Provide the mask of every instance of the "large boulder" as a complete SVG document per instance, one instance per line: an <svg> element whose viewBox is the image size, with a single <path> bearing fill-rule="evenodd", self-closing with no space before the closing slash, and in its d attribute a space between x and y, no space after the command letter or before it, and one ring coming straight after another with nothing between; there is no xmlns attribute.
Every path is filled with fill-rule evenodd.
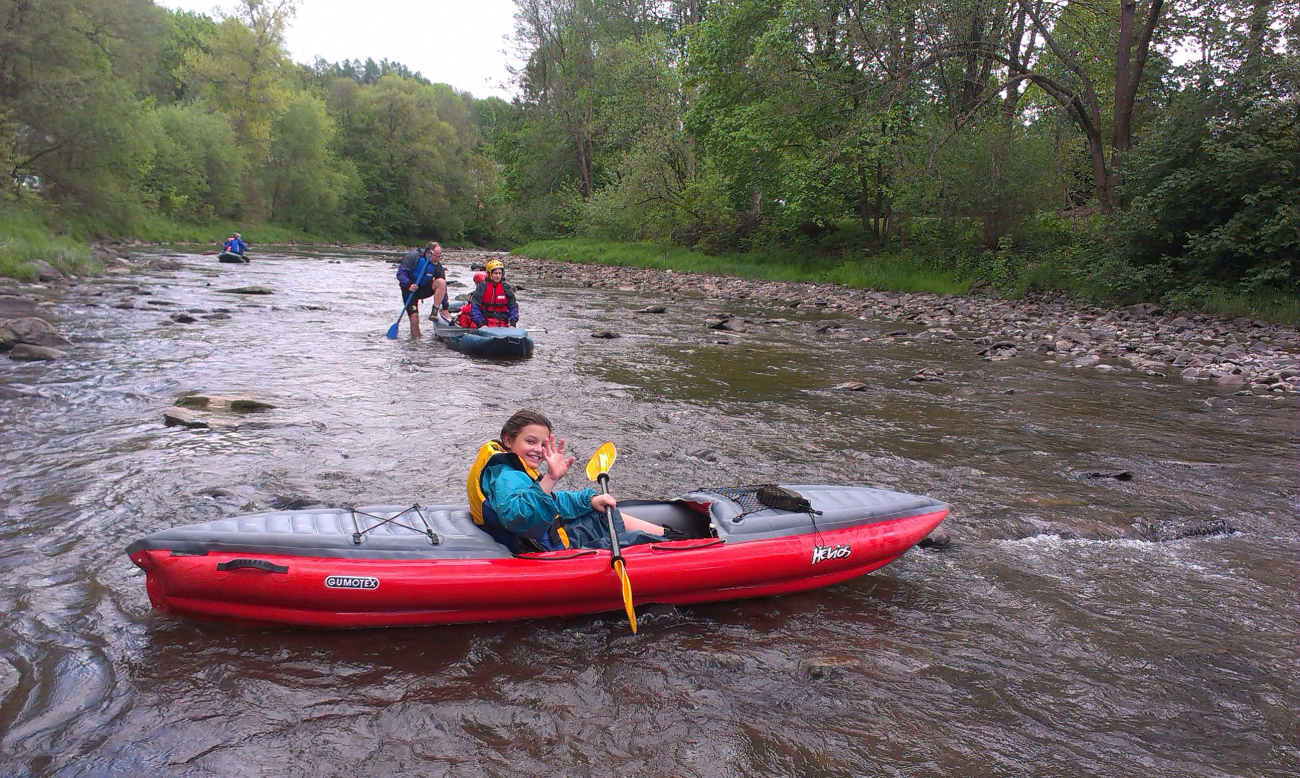
<svg viewBox="0 0 1300 778"><path fill-rule="evenodd" d="M37 317L24 317L24 318L0 320L0 351L6 351L18 344L27 344L54 348L71 346L72 344L68 339L58 333L50 323Z"/></svg>
<svg viewBox="0 0 1300 778"><path fill-rule="evenodd" d="M47 262L43 260L31 260L29 263L36 273L39 280L44 282L51 281L56 281L64 278L63 274Z"/></svg>

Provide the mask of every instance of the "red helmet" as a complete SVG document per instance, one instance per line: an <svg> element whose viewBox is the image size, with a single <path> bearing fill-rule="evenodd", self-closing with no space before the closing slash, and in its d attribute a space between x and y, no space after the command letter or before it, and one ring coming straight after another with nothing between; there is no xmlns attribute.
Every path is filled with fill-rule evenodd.
<svg viewBox="0 0 1300 778"><path fill-rule="evenodd" d="M480 271L473 274L473 280L475 284L483 283L486 279L486 273Z"/></svg>

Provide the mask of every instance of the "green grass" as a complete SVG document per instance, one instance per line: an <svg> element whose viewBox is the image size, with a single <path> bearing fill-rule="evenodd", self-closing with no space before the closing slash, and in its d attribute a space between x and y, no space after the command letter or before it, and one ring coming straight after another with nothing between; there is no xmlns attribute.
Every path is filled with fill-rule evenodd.
<svg viewBox="0 0 1300 778"><path fill-rule="evenodd" d="M930 267L911 255L871 256L827 256L784 249L709 255L683 248L651 243L623 243L587 238L535 241L514 249L515 254L532 258L572 262L665 269L774 281L836 283L856 288L867 288L901 292L916 291L963 294L971 285L951 272Z"/></svg>
<svg viewBox="0 0 1300 778"><path fill-rule="evenodd" d="M1248 295L1224 290L1212 292L1200 298L1198 308L1203 312L1231 319L1246 317L1296 326L1300 326L1300 301L1295 297L1276 292L1264 292Z"/></svg>
<svg viewBox="0 0 1300 778"><path fill-rule="evenodd" d="M89 246L68 236L54 235L36 215L14 208L0 216L0 276L27 281L37 281L37 272L30 262L43 259L65 275L95 275L103 269L91 259Z"/></svg>
<svg viewBox="0 0 1300 778"><path fill-rule="evenodd" d="M251 245L285 244L290 242L305 243L358 243L369 241L366 237L351 232L341 231L334 233L311 233L277 224L243 224L227 221L218 221L205 225L197 225L176 223L159 216L152 216L139 220L129 231L130 237L153 243L171 242L175 243L218 244L238 230L245 241Z"/></svg>

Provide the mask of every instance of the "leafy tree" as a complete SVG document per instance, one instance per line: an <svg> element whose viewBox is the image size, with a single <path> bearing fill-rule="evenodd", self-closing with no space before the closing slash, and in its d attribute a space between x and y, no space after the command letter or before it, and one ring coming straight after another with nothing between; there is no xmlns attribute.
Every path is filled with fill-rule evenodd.
<svg viewBox="0 0 1300 778"><path fill-rule="evenodd" d="M393 74L365 87L349 81L334 82L330 101L342 124L341 152L355 164L367 195L359 206L362 221L382 236L394 236L427 234L444 235L457 234L463 227L463 218L454 205L469 186L464 164L468 157L468 144L458 136L454 127L439 117L439 102L446 111L456 103L447 99L447 92Z"/></svg>
<svg viewBox="0 0 1300 778"><path fill-rule="evenodd" d="M299 94L291 98L286 110L274 121L270 148L264 172L273 220L307 230L349 228L344 212L351 201L357 183L355 170L351 164L338 159L331 149L336 128L322 101L312 95Z"/></svg>
<svg viewBox="0 0 1300 778"><path fill-rule="evenodd" d="M163 213L179 220L205 223L214 218L235 218L239 216L243 199L241 185L247 166L228 119L197 104L181 106L168 106L157 111L155 115L160 130L155 140L156 152L152 168L143 183L155 195Z"/></svg>

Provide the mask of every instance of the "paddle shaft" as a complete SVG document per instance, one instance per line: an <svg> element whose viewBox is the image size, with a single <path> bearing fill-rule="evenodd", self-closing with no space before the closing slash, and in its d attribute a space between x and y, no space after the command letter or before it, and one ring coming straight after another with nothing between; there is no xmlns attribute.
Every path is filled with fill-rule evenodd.
<svg viewBox="0 0 1300 778"><path fill-rule="evenodd" d="M605 507L605 514L610 534L611 552L612 550L611 566L614 566L616 562L622 561L621 551L619 543L618 534L614 520L612 507ZM609 494L608 483L609 479L607 473L600 473L597 479L602 494Z"/></svg>

